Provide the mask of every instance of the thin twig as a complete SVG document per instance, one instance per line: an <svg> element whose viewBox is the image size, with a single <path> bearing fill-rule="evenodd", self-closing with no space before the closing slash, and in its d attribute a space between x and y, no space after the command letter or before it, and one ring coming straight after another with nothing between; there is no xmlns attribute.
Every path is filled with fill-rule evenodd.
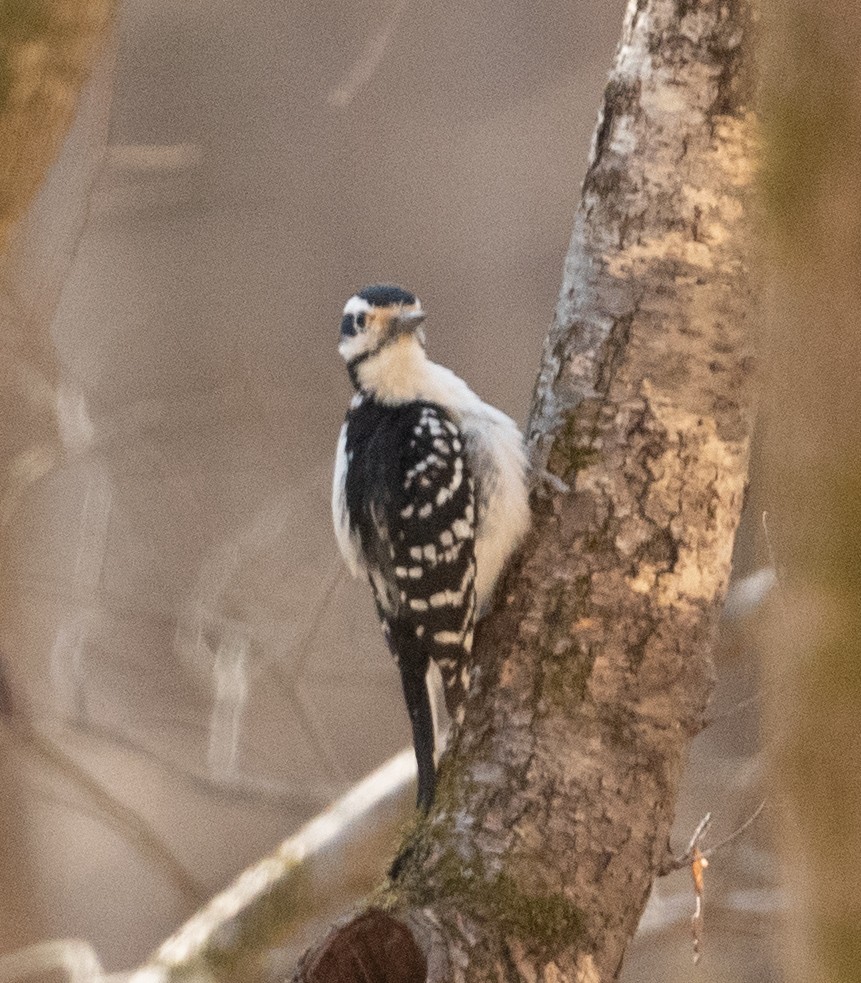
<svg viewBox="0 0 861 983"><path fill-rule="evenodd" d="M728 836L716 844L703 851L703 856L707 858L711 856L716 852L729 844L742 835L753 823L760 815L765 808L767 800L763 800L752 814L746 819L744 823Z"/></svg>
<svg viewBox="0 0 861 983"><path fill-rule="evenodd" d="M701 957L702 932L704 916L704 872L709 864L708 858L694 845L691 869L695 893L695 908L691 920L691 928L693 940L693 961L694 965L698 964Z"/></svg>
<svg viewBox="0 0 861 983"><path fill-rule="evenodd" d="M696 828L689 842L688 848L686 856L691 856L698 846L701 840L710 827L712 819L711 812L705 814L705 815Z"/></svg>
<svg viewBox="0 0 861 983"><path fill-rule="evenodd" d="M717 724L733 718L743 713L752 707L762 702L766 694L775 688L777 684L775 683L767 687L763 687L749 696L737 701L730 707L708 717L705 722L705 727L711 727Z"/></svg>
<svg viewBox="0 0 861 983"><path fill-rule="evenodd" d="M695 897L694 913L691 918L691 928L693 939L693 961L696 966L701 956L702 932L704 921L704 871L709 865L709 858L742 835L760 815L767 801L763 800L752 814L735 830L727 837L705 850L700 848L700 844L710 827L712 819L711 813L707 813L699 823L690 839L687 849L681 857L669 857L659 871L659 877L689 866L693 880Z"/></svg>
<svg viewBox="0 0 861 983"><path fill-rule="evenodd" d="M657 876L662 876L684 868L690 866L694 859L695 854L698 850L701 856L708 859L721 849L736 839L751 826L760 815L765 807L767 800L763 800L749 817L733 832L723 840L704 850L700 850L700 843L710 826L712 819L711 813L707 813L697 826L683 855L676 857L669 857L660 868Z"/></svg>
<svg viewBox="0 0 861 983"><path fill-rule="evenodd" d="M694 831L684 854L677 857L667 857L658 872L658 876L663 876L691 865L695 853L701 840L709 828L713 817L709 811L701 820Z"/></svg>

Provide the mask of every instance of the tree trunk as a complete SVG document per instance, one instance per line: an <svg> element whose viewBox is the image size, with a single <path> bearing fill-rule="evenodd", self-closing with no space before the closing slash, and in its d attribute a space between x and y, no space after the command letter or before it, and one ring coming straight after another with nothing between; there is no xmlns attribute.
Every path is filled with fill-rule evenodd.
<svg viewBox="0 0 861 983"><path fill-rule="evenodd" d="M666 860L678 785L688 743L701 728L712 685L711 640L729 576L732 545L744 493L751 419L747 325L751 300L751 188L755 150L751 95L752 11L748 1L632 0L596 131L553 327L546 343L528 431L534 462L571 486L536 502L534 531L477 641L477 674L461 734L442 764L437 806L407 840L380 904L407 925L428 959L429 980L609 980L615 978L654 881ZM356 946L357 925L337 930L300 968L298 979L328 980L343 948ZM392 937L383 921L369 923L363 945L380 946Z"/></svg>
<svg viewBox="0 0 861 983"><path fill-rule="evenodd" d="M861 402L859 396L861 281L861 70L858 57L861 5L857 0L830 0L814 6L795 0L771 3L772 39L765 77L766 156L764 185L773 301L768 319L766 485L773 545L781 575L780 596L767 637L768 676L776 681L767 701L767 721L783 808L781 838L792 909L788 936L781 948L788 981L827 980L832 983L857 980L861 963L861 800L859 796L861 695L858 652L861 631Z"/></svg>

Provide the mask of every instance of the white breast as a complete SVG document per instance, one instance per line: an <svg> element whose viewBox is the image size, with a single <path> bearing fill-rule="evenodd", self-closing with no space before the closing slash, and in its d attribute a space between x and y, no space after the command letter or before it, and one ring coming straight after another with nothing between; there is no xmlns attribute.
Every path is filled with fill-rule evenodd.
<svg viewBox="0 0 861 983"><path fill-rule="evenodd" d="M529 528L530 516L526 478L526 458L521 434L512 420L492 407L493 414L468 414L460 421L479 495L475 548L476 552L476 593L479 616L486 609L500 573Z"/></svg>

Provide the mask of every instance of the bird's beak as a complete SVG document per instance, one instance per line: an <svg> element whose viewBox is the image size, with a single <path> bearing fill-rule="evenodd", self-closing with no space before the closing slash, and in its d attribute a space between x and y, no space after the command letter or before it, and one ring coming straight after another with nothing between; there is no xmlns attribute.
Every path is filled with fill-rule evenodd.
<svg viewBox="0 0 861 983"><path fill-rule="evenodd" d="M426 315L422 309L414 310L402 310L392 318L392 335L397 336L413 332L425 319Z"/></svg>

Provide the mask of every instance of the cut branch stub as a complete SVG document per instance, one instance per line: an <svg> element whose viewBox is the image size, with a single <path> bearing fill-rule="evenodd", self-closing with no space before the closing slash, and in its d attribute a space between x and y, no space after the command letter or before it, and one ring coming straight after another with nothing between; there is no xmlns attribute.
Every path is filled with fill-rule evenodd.
<svg viewBox="0 0 861 983"><path fill-rule="evenodd" d="M324 942L299 965L295 978L314 983L422 983L427 977L427 959L418 947L408 927L378 909L371 909L342 926L335 928Z"/></svg>
<svg viewBox="0 0 861 983"><path fill-rule="evenodd" d="M546 341L528 432L534 462L570 486L537 505L533 532L504 587L500 606L482 625L476 641L477 672L462 731L442 763L437 807L404 847L384 901L408 920L429 957L430 980L611 980L616 976L657 872L664 866L682 766L689 741L701 728L712 685L711 640L729 577L731 552L744 492L751 420L747 323L752 300L750 219L755 138L749 107L752 15L748 0L632 0L593 144L553 327Z"/></svg>

